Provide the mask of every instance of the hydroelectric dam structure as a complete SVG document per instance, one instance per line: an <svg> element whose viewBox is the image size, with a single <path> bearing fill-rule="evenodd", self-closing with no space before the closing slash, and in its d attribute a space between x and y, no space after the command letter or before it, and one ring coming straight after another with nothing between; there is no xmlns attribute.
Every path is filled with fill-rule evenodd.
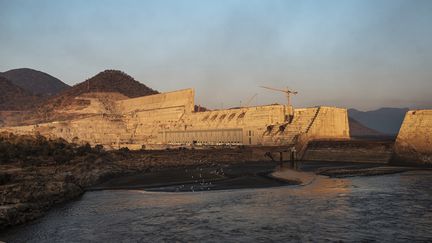
<svg viewBox="0 0 432 243"><path fill-rule="evenodd" d="M308 108L294 108L290 105L277 104L206 111L195 111L194 90L190 89L181 90L134 98L112 98L117 96L112 93L89 93L80 95L74 99L86 101L88 105L84 108L61 110L56 112L67 113L69 117L75 117L68 120L56 121L23 126L5 127L0 130L21 134L38 134L51 138L61 138L74 143L88 143L92 145L102 145L107 149L116 149L124 147L131 149L159 149L183 146L234 146L238 145L249 146L278 146L302 144L310 140L323 139L349 139L350 135L349 130L347 110L343 108L329 107L324 106Z"/></svg>

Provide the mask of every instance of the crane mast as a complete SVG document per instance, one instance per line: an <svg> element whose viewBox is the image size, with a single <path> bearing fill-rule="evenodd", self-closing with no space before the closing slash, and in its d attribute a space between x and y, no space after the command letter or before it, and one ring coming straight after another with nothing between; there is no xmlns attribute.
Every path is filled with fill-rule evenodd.
<svg viewBox="0 0 432 243"><path fill-rule="evenodd" d="M268 89L270 90L277 91L285 93L287 100L287 105L290 106L291 106L291 94L295 95L299 93L296 91L291 90L287 87L286 89L280 89L264 86L259 86L262 88Z"/></svg>

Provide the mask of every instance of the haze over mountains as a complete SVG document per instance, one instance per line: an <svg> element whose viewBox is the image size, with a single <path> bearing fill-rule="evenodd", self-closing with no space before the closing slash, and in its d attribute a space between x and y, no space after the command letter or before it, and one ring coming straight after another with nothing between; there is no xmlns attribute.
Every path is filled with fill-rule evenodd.
<svg viewBox="0 0 432 243"><path fill-rule="evenodd" d="M71 105L80 105L75 98L76 97L86 93L117 93L121 96L132 98L160 93L150 88L136 80L132 77L121 71L115 70L105 70L86 80L73 86L69 86L60 80L46 73L27 68L21 68L10 70L0 74L0 88L1 92L0 103L0 111L27 110L27 115L26 119L33 120L43 116L48 118L51 114L55 118L54 112L64 109ZM349 109L349 122L352 135L359 137L376 137L397 134L406 112L409 108L382 108L377 110L364 112L353 109ZM206 107L201 107L199 111L205 111ZM197 106L194 110L198 110Z"/></svg>

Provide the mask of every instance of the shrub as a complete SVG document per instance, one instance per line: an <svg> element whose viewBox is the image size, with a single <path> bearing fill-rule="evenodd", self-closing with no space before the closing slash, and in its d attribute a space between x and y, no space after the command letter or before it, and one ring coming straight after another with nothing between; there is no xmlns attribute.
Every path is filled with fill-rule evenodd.
<svg viewBox="0 0 432 243"><path fill-rule="evenodd" d="M104 151L103 145L98 144L98 146L97 144L94 148L95 152L100 153Z"/></svg>
<svg viewBox="0 0 432 243"><path fill-rule="evenodd" d="M77 150L77 154L78 156L82 156L92 152L92 149L89 143L85 143L87 144L78 147Z"/></svg>
<svg viewBox="0 0 432 243"><path fill-rule="evenodd" d="M129 152L130 151L128 147L123 147L118 150L121 152Z"/></svg>

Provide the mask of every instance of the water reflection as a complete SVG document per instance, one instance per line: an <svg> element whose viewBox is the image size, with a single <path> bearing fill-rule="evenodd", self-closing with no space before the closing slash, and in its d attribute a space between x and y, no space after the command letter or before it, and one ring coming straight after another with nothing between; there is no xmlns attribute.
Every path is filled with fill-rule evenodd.
<svg viewBox="0 0 432 243"><path fill-rule="evenodd" d="M31 224L16 228L1 235L0 239L12 242L77 242L96 241L100 242L177 241L235 242L268 241L410 241L428 241L432 239L432 172L408 172L402 174L368 177L357 177L346 179L330 179L319 176L306 186L288 186L272 188L172 193L117 190L118 191L99 191L86 193L81 199L50 211L47 216Z"/></svg>
<svg viewBox="0 0 432 243"><path fill-rule="evenodd" d="M272 176L282 179L298 181L301 186L294 187L289 192L289 194L295 194L303 196L317 197L322 196L328 196L343 195L350 192L351 184L351 180L347 179L330 178L326 176L317 175L313 172L309 172L294 170L289 167L279 166L272 174Z"/></svg>

